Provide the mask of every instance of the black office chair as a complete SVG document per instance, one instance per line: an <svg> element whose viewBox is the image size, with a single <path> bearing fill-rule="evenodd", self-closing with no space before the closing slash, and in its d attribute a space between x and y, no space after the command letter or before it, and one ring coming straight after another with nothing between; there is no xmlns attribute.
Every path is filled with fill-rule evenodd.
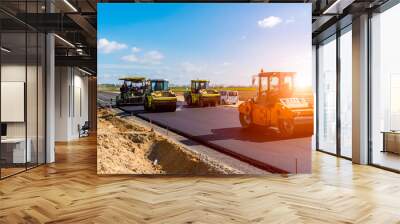
<svg viewBox="0 0 400 224"><path fill-rule="evenodd" d="M84 137L90 136L89 135L90 124L89 121L85 121L84 125L81 128L79 124L78 126L79 132L79 138Z"/></svg>

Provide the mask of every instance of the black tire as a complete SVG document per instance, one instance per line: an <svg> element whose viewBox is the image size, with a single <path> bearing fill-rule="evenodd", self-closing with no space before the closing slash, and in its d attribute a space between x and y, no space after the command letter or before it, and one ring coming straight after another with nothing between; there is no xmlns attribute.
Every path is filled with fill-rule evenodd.
<svg viewBox="0 0 400 224"><path fill-rule="evenodd" d="M240 123L242 127L243 128L247 129L253 126L252 119L250 114L245 114L239 113L239 117Z"/></svg>
<svg viewBox="0 0 400 224"><path fill-rule="evenodd" d="M156 112L160 109L158 108L156 108L158 107L153 103L150 108L150 111L155 112Z"/></svg>
<svg viewBox="0 0 400 224"><path fill-rule="evenodd" d="M285 138L292 137L295 133L295 126L293 120L289 119L290 120L285 119L281 119L279 122L279 127L280 135Z"/></svg>
<svg viewBox="0 0 400 224"><path fill-rule="evenodd" d="M203 100L200 99L199 101L199 105L200 107L204 107L205 105L203 101Z"/></svg>
<svg viewBox="0 0 400 224"><path fill-rule="evenodd" d="M145 98L144 103L144 107L145 111L150 111L150 108L148 104L149 104L147 98Z"/></svg>
<svg viewBox="0 0 400 224"><path fill-rule="evenodd" d="M169 112L175 112L176 110L176 105L173 105L169 108Z"/></svg>
<svg viewBox="0 0 400 224"><path fill-rule="evenodd" d="M188 96L187 97L186 102L188 106L191 106L192 104L192 99L190 95Z"/></svg>

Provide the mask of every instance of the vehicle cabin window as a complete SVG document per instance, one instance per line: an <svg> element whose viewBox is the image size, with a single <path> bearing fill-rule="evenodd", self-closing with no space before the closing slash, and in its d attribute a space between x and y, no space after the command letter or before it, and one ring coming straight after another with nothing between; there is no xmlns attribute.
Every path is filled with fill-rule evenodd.
<svg viewBox="0 0 400 224"><path fill-rule="evenodd" d="M279 89L279 78L275 76L271 76L270 79L270 89L268 90L273 91L274 91Z"/></svg>
<svg viewBox="0 0 400 224"><path fill-rule="evenodd" d="M268 89L268 78L266 77L262 77L261 80L261 91L267 91Z"/></svg>
<svg viewBox="0 0 400 224"><path fill-rule="evenodd" d="M207 89L208 85L207 87L207 82L201 82L200 81L199 86L200 84L199 89Z"/></svg>
<svg viewBox="0 0 400 224"><path fill-rule="evenodd" d="M224 96L226 95L226 91L220 91L220 93L223 97Z"/></svg>
<svg viewBox="0 0 400 224"><path fill-rule="evenodd" d="M152 85L153 92L154 91L159 91L168 90L168 83L164 81L156 81L152 82L151 86Z"/></svg>
<svg viewBox="0 0 400 224"><path fill-rule="evenodd" d="M152 82L151 84L153 92L154 91L156 91L158 86L157 83L158 82Z"/></svg>
<svg viewBox="0 0 400 224"><path fill-rule="evenodd" d="M283 85L284 88L290 90L293 88L293 81L292 77L288 76L284 78Z"/></svg>
<svg viewBox="0 0 400 224"><path fill-rule="evenodd" d="M192 82L192 83L191 87L192 91L196 91L196 83Z"/></svg>
<svg viewBox="0 0 400 224"><path fill-rule="evenodd" d="M237 92L229 92L229 96L237 96Z"/></svg>

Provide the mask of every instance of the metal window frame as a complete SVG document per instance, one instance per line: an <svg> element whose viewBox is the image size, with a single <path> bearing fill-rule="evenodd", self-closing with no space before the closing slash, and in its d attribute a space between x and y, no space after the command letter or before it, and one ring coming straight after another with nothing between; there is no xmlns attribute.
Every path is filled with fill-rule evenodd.
<svg viewBox="0 0 400 224"><path fill-rule="evenodd" d="M368 15L367 26L368 27L367 34L367 43L368 47L367 60L368 69L367 70L368 93L367 100L367 108L368 106L367 117L368 121L367 128L368 135L367 139L368 143L367 161L368 165L385 170L396 173L400 173L400 169L396 169L386 166L378 164L373 162L373 144L372 115L373 117L372 108L373 103L372 100L373 89L372 86L372 60L373 56L372 41L373 41L372 34L373 29L372 26L372 20L374 16L373 14L375 13L379 14L383 13L391 8L400 4L400 0L389 0L377 8L372 10L368 11Z"/></svg>
<svg viewBox="0 0 400 224"><path fill-rule="evenodd" d="M373 17L373 13L382 13L400 3L400 0L389 0L382 5L376 8L367 11L368 15L368 26L367 35L368 47L367 62L368 70L367 68L368 96L368 106L367 104L368 109L367 114L368 118L368 122L367 126L368 130L368 135L367 139L368 143L368 159L367 164L371 166L396 173L400 173L400 170L399 170L373 163L373 153L372 130L372 91L373 93L372 84L372 26L371 21ZM336 153L332 153L319 148L319 123L318 119L319 115L319 104L318 100L319 94L319 56L318 49L320 44L330 38L332 35L320 41L316 45L316 85L316 98L317 96L315 112L316 110L316 151L322 152L331 155L341 158L352 160L352 158L346 157L341 154L341 148L338 143L338 138L340 143L341 140L338 134L341 131L339 113L336 114L337 118L336 121L337 125L340 129L338 133L337 129L337 139L336 144L337 148ZM339 37L345 33L341 33L340 35L336 35L337 46L340 45ZM338 32L345 30L347 27L352 25L352 23L349 24ZM335 97L340 98L340 92L337 92ZM340 100L337 99L337 107L340 106ZM337 50L337 58L340 57ZM337 79L336 85L340 85ZM341 111L337 109L336 112ZM336 71L336 72L338 76L338 71ZM340 87L336 89L340 90Z"/></svg>
<svg viewBox="0 0 400 224"><path fill-rule="evenodd" d="M336 32L322 40L316 45L316 77L315 81L316 89L316 105L315 109L316 119L316 151L322 152L331 155L348 160L352 160L352 158L342 155L341 142L341 133L342 129L341 124L341 110L340 106L341 102L341 91L340 87L341 81L340 45L341 39L340 41L341 36L348 32L351 32L352 23L351 23L341 28L341 27L337 26ZM335 82L336 88L336 149L335 153L330 152L320 148L319 145L319 111L320 107L319 102L319 76L320 78L319 69L319 50L320 44L326 42L330 41L336 41L336 52L335 50L336 56L336 84Z"/></svg>

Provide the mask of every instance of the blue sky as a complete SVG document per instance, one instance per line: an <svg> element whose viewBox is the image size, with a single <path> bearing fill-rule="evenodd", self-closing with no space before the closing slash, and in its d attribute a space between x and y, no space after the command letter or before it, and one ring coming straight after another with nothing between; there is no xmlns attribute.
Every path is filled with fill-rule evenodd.
<svg viewBox="0 0 400 224"><path fill-rule="evenodd" d="M225 4L143 3L139 4L125 3L98 3L98 83L117 83L118 77L130 74L138 74L153 78L167 78L172 84L179 85L188 84L191 79L201 78L210 80L212 84L235 85L251 85L251 77L262 68L267 71L293 71L298 72L299 82L311 85L311 4L275 4L255 3Z"/></svg>

